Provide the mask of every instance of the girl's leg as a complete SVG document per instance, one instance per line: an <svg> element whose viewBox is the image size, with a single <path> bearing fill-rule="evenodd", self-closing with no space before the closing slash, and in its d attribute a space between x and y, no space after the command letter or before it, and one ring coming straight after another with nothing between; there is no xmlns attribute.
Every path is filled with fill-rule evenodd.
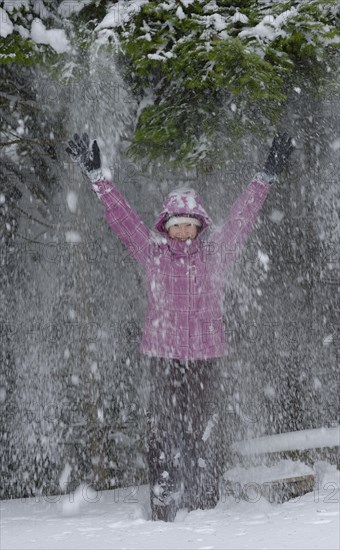
<svg viewBox="0 0 340 550"><path fill-rule="evenodd" d="M152 515L152 519L156 520L173 521L177 510L178 498L178 472L181 425L181 414L179 394L181 387L181 372L179 363L174 360L152 358L150 364L150 397L148 415L148 458L150 491Z"/></svg>
<svg viewBox="0 0 340 550"><path fill-rule="evenodd" d="M184 462L184 480L186 497L183 504L190 509L200 508L204 509L213 507L217 504L219 496L219 478L221 474L219 464L219 451L221 431L220 415L222 390L221 363L217 360L210 360L206 361L190 361L185 382L187 387L187 395L184 428L186 439Z"/></svg>

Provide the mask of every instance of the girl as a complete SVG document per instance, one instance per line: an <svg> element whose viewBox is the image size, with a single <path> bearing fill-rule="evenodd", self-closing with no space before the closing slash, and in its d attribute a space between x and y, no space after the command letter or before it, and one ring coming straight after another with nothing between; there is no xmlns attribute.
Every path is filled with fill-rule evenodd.
<svg viewBox="0 0 340 550"><path fill-rule="evenodd" d="M118 189L101 175L100 151L95 140L91 146L88 134L76 134L66 150L90 178L93 190L106 207L106 220L134 257L146 270L148 285L148 305L140 351L149 358L151 391L148 415L148 457L152 520L173 521L179 507L185 507L189 510L214 507L218 501L218 485L221 460L218 443L221 400L221 389L223 389L222 360L226 353L226 344L221 309L224 285L224 274L245 242L274 181L294 148L287 134L275 136L264 171L257 174L244 192L236 201L225 224L213 232L208 241L204 237L212 223L194 189L178 189L168 195L155 225L155 231L151 231L127 202Z"/></svg>

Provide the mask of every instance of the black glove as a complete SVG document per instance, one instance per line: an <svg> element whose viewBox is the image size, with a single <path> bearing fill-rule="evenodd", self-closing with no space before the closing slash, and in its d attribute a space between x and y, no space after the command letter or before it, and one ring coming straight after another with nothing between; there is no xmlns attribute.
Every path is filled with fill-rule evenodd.
<svg viewBox="0 0 340 550"><path fill-rule="evenodd" d="M92 146L90 146L90 141L87 133L83 133L81 139L78 134L74 134L74 138L68 142L69 146L66 151L76 163L78 162L83 171L87 174L91 181L96 181L99 177L101 170L100 150L96 141L93 141Z"/></svg>
<svg viewBox="0 0 340 550"><path fill-rule="evenodd" d="M295 147L292 142L292 140L287 133L282 134L278 134L274 137L272 145L269 154L268 158L264 167L264 172L269 176L274 176L274 178L281 173L288 159Z"/></svg>

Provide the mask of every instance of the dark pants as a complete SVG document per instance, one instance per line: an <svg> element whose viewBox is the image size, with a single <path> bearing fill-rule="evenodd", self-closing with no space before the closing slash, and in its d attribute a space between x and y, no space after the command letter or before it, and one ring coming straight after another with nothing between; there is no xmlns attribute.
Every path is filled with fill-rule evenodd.
<svg viewBox="0 0 340 550"><path fill-rule="evenodd" d="M170 359L152 358L150 362L150 378L151 386L148 416L148 457L152 518L172 521L178 507L185 507L191 510L198 508L212 508L217 504L219 493L219 465L220 417L219 410L222 385L221 372L221 364L220 360L192 361L181 361Z"/></svg>

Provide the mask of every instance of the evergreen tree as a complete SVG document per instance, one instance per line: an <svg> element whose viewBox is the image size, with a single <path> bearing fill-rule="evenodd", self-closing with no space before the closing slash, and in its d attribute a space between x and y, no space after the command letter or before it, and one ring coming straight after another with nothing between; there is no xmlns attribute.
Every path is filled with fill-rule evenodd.
<svg viewBox="0 0 340 550"><path fill-rule="evenodd" d="M315 1L304 0L281 2L253 1L234 2L198 0L169 2L115 2L97 28L99 44L117 44L118 53L126 78L140 102L139 118L128 153L134 158L159 158L177 164L195 165L206 157L216 163L223 159L226 145L230 146L244 132L269 133L284 111L287 95L294 86L294 77L302 71L316 84L331 70L334 51L339 47L339 5L335 0Z"/></svg>

